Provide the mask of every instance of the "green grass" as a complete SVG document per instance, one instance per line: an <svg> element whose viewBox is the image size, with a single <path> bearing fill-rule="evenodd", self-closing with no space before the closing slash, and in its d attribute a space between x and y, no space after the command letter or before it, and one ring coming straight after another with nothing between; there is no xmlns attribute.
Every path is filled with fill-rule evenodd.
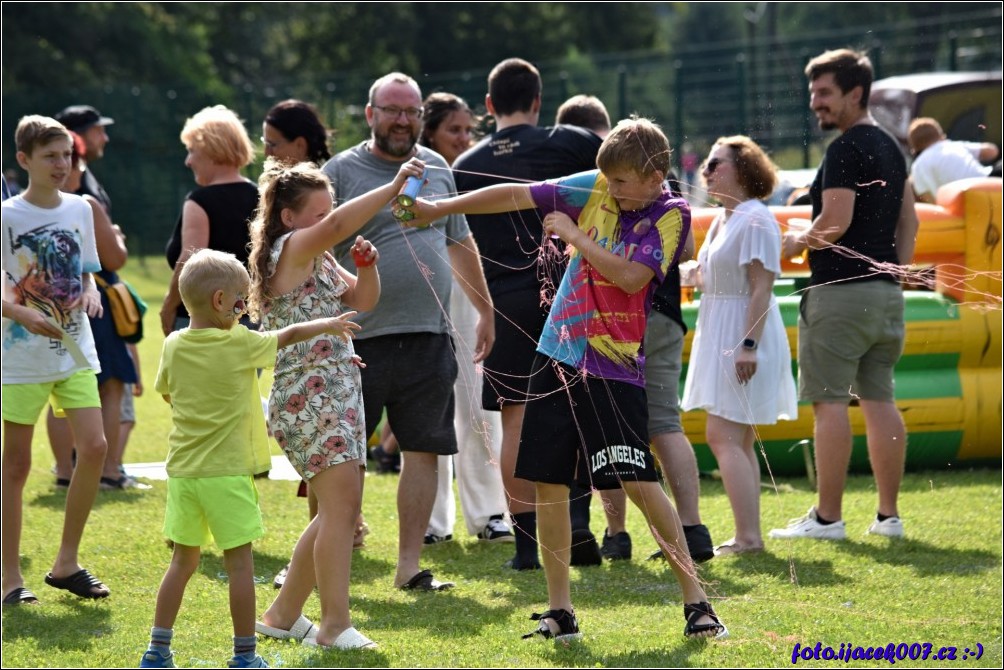
<svg viewBox="0 0 1004 670"><path fill-rule="evenodd" d="M709 644L684 642L681 594L666 564L643 560L656 547L636 510L629 513L635 560L572 571L573 596L586 641L574 649L556 649L547 641L518 639L534 627L528 614L547 609L543 573L511 573L499 567L511 554L511 546L486 546L464 536L463 520L457 522L458 541L425 549L422 565L459 584L451 593L411 594L392 587L397 541L396 476L368 475L363 509L373 532L353 562L352 607L355 626L382 645L377 652L321 652L273 641L261 642L258 649L273 667L548 667L791 666L792 645L871 646L915 642L958 647L958 665L998 667L1002 664L1001 470L964 470L908 473L901 500L908 538L898 541L864 535L877 500L871 477L850 477L844 504L850 539L842 543L768 541L764 554L712 560L699 573L732 635L728 640ZM86 602L43 585L58 543L65 493L54 490L45 431L41 423L34 444L35 464L25 492L25 528L21 551L26 583L43 601L42 606L3 609L2 666L7 667L135 667L147 642L156 592L170 556L161 536L165 482L153 482L153 491L101 492L81 548L81 560L114 591L107 601ZM187 591L175 632L175 658L181 667L222 666L231 654L231 631L221 553L210 547ZM270 579L284 563L307 518L305 500L296 498L294 482L259 481L268 535L255 546L259 614L275 596ZM158 258L131 264L126 275L151 304L141 349L145 380L152 385L161 342L156 314L167 278ZM137 405L139 422L127 453L127 463L164 459L169 417L167 405L149 390ZM776 527L805 512L815 498L805 479L785 479L763 493L763 528ZM702 480L702 516L718 541L732 533L731 513L720 481ZM985 647L982 659L961 661L964 648ZM307 617L319 618L319 603L313 596L306 605ZM887 667L886 661L853 661L853 667ZM599 505L594 505L593 531L603 532ZM799 660L798 665L827 666L834 662ZM906 660L897 665L937 664Z"/></svg>

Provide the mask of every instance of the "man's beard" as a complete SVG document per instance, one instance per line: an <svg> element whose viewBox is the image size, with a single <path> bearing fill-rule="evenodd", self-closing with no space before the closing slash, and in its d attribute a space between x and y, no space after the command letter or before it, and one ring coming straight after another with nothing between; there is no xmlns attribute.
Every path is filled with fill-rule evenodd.
<svg viewBox="0 0 1004 670"><path fill-rule="evenodd" d="M375 144L385 154L399 158L405 158L410 155L418 139L418 134L413 128L409 127L409 140L406 142L392 140L389 133L381 133L375 130L373 134Z"/></svg>

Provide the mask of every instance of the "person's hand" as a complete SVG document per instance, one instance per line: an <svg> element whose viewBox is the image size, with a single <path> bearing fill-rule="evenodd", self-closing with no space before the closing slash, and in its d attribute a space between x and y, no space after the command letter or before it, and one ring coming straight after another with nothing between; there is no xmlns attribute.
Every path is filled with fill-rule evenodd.
<svg viewBox="0 0 1004 670"><path fill-rule="evenodd" d="M476 364L485 360L491 351L493 347L495 339L495 324L493 312L488 314L479 316L475 332L476 339L473 359L472 362Z"/></svg>
<svg viewBox="0 0 1004 670"><path fill-rule="evenodd" d="M424 162L417 158L413 158L403 164L395 177L394 183L399 187L403 186L409 177L414 177L421 178L425 173L425 166Z"/></svg>
<svg viewBox="0 0 1004 670"><path fill-rule="evenodd" d="M436 203L418 197L411 206L405 207L396 201L392 205L392 215L404 226L412 228L427 228L436 220L443 217L437 211L437 207Z"/></svg>
<svg viewBox="0 0 1004 670"><path fill-rule="evenodd" d="M567 243L572 243L571 239L578 230L576 223L566 214L562 212L554 211L544 216L543 225L546 234L560 239Z"/></svg>
<svg viewBox="0 0 1004 670"><path fill-rule="evenodd" d="M103 308L101 302L100 294L97 289L92 283L85 286L79 300L79 304L88 316L92 318L100 318L103 314Z"/></svg>
<svg viewBox="0 0 1004 670"><path fill-rule="evenodd" d="M744 347L739 347L736 351L734 357L735 361L736 377L740 384L747 384L757 371L757 353L755 349L748 349Z"/></svg>
<svg viewBox="0 0 1004 670"><path fill-rule="evenodd" d="M141 380L137 380L136 382L132 384L132 394L135 398L143 395L144 389L143 384Z"/></svg>
<svg viewBox="0 0 1004 670"><path fill-rule="evenodd" d="M351 358L351 364L361 369L366 367L366 365L358 354L354 354Z"/></svg>
<svg viewBox="0 0 1004 670"><path fill-rule="evenodd" d="M52 322L46 315L39 311L21 305L15 320L31 333L53 339L59 340L63 339L64 331Z"/></svg>
<svg viewBox="0 0 1004 670"><path fill-rule="evenodd" d="M782 258L791 259L801 255L807 248L804 231L789 230L785 232L782 238Z"/></svg>
<svg viewBox="0 0 1004 670"><path fill-rule="evenodd" d="M324 319L325 323L324 331L343 338L346 342L350 342L353 338L355 332L361 329L360 325L350 320L353 317L358 313L355 311L348 311L338 316Z"/></svg>
<svg viewBox="0 0 1004 670"><path fill-rule="evenodd" d="M357 236L351 250L353 261L357 268L363 268L375 265L379 259L379 252L372 243L361 236Z"/></svg>

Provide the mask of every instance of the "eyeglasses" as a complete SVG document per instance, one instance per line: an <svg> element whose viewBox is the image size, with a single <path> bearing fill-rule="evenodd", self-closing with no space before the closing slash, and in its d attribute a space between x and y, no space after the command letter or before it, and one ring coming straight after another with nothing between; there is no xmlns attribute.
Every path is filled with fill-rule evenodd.
<svg viewBox="0 0 1004 670"><path fill-rule="evenodd" d="M703 172L708 175L713 174L722 163L728 163L733 162L729 160L716 157L706 162L703 169Z"/></svg>
<svg viewBox="0 0 1004 670"><path fill-rule="evenodd" d="M395 119L397 119L403 112L409 120L419 120L423 115L423 109L415 107L403 108L395 106L381 106L373 105L373 108Z"/></svg>

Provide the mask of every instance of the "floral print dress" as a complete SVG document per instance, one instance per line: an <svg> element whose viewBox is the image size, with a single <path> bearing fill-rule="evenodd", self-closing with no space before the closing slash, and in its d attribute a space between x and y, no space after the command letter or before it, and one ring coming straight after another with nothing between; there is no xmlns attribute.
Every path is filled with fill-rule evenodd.
<svg viewBox="0 0 1004 670"><path fill-rule="evenodd" d="M306 480L334 465L355 459L365 468L366 437L360 371L352 361L354 351L351 341L329 334L323 334L308 341L280 349L274 371L274 383L269 398L269 423L271 431L296 471ZM273 298L263 312L263 329L274 330L295 323L339 315L345 311L341 298L349 285L337 274L335 258L326 253L315 260L313 275L291 292ZM283 248L292 232L278 239L273 247L269 262L270 272L274 273Z"/></svg>

